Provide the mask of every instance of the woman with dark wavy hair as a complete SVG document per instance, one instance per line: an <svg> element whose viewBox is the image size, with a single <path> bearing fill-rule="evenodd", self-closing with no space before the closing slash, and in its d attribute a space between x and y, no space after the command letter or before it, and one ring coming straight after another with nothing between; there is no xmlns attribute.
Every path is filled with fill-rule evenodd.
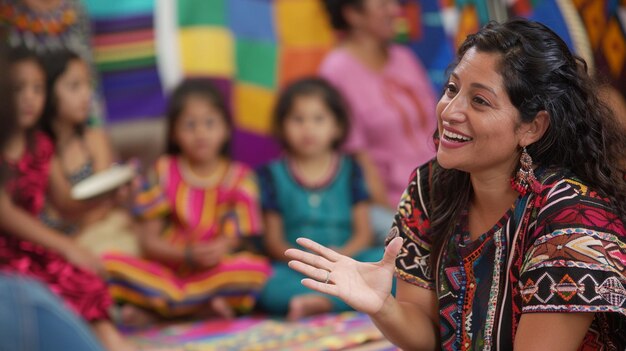
<svg viewBox="0 0 626 351"><path fill-rule="evenodd" d="M503 24L491 23L468 37L460 47L438 107L437 158L416 169L398 208L383 260L375 263L360 263L316 243L299 238L299 243L314 253L290 249L291 267L311 277L302 283L315 290L342 298L356 309L368 313L390 341L407 350L435 349L454 350L570 350L583 349L624 350L626 344L626 235L625 231L626 205L625 161L626 141L611 110L598 98L598 90L588 75L584 61L571 53L556 33L536 22L516 18ZM394 269L398 280L396 298L390 294Z"/></svg>

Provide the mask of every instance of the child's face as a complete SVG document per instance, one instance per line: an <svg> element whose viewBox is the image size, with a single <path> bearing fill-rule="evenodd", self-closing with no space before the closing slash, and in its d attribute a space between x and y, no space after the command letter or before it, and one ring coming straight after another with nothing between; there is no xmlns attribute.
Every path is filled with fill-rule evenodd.
<svg viewBox="0 0 626 351"><path fill-rule="evenodd" d="M41 67L36 63L30 60L15 63L12 66L12 76L15 89L16 110L18 126L23 129L33 127L41 115L45 104L45 74Z"/></svg>
<svg viewBox="0 0 626 351"><path fill-rule="evenodd" d="M336 120L333 114L327 107L321 98L316 95L307 95L294 98L293 106L284 122L284 137L291 152L295 153L302 156L313 156L332 150L332 144L340 137L341 129Z"/></svg>
<svg viewBox="0 0 626 351"><path fill-rule="evenodd" d="M191 95L186 98L183 110L175 123L173 136L174 140L181 150L184 156L195 162L201 162L211 160L218 157L223 146L227 142L230 137L230 131L221 112L211 103L205 98L197 95Z"/></svg>
<svg viewBox="0 0 626 351"><path fill-rule="evenodd" d="M54 90L57 106L57 118L63 119L63 121L75 124L80 124L85 123L89 115L92 91L90 74L87 66L85 62L81 60L73 60L69 62L65 71L58 79L54 85Z"/></svg>

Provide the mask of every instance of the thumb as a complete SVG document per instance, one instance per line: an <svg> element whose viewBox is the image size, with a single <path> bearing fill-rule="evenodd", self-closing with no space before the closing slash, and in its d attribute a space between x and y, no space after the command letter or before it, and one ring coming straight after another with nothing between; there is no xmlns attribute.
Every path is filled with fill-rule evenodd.
<svg viewBox="0 0 626 351"><path fill-rule="evenodd" d="M403 240L401 237L396 237L389 242L385 249L384 255L381 262L384 266L389 265L395 265L396 258L402 248Z"/></svg>

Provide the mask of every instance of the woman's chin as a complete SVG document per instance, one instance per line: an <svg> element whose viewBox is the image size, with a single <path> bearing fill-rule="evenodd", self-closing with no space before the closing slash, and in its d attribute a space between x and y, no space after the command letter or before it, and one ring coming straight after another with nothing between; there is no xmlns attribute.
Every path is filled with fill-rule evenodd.
<svg viewBox="0 0 626 351"><path fill-rule="evenodd" d="M436 159L437 157L437 162L442 168L447 169L453 169L456 163L450 157L440 150L437 152Z"/></svg>
<svg viewBox="0 0 626 351"><path fill-rule="evenodd" d="M465 172L469 172L468 164L462 160L459 160L439 151L437 154L437 161L438 165L445 169L454 169Z"/></svg>

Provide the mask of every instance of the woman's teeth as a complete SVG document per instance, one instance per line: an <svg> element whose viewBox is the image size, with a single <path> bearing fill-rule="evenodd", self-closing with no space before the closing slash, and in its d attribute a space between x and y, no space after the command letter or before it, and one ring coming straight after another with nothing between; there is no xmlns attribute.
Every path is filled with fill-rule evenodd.
<svg viewBox="0 0 626 351"><path fill-rule="evenodd" d="M466 137L452 132L444 129L443 134L446 139L453 141L460 142L465 142L473 140L471 139L473 138Z"/></svg>

